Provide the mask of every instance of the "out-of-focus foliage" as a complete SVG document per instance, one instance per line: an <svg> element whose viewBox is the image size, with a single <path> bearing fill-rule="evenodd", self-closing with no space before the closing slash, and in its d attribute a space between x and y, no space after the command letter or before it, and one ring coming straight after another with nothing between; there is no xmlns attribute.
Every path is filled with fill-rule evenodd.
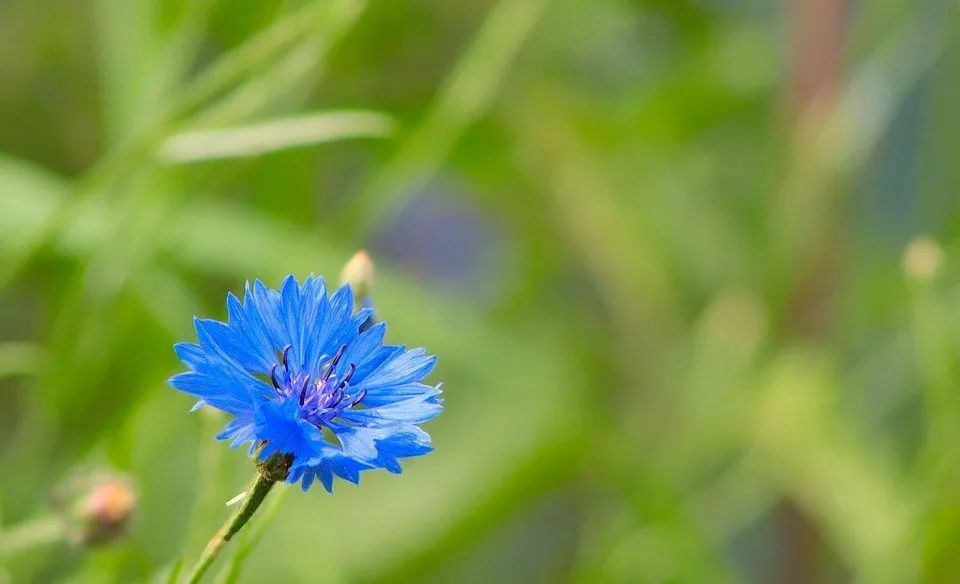
<svg viewBox="0 0 960 584"><path fill-rule="evenodd" d="M57 546L0 559L0 582L157 580L180 560L191 562L252 471L244 456L211 439L224 421L207 412L187 416L191 401L163 384L178 366L170 345L191 336L191 314L224 317L223 294L258 276L276 286L283 275L317 273L332 279L357 247L367 247L379 266L374 296L392 342L420 343L441 358L435 379L445 381L446 412L430 426L437 452L408 463L403 477L370 473L358 488L285 494L232 550L245 564L222 560L220 581L469 582L514 581L954 581L960 577L960 318L957 279L960 60L957 3L931 1L529 0L438 2L151 0L6 0L0 14L0 531L46 513L54 487L80 469L112 466L136 478L139 508L128 539L93 551ZM805 70L837 69L813 100L802 92ZM837 30L835 52L808 31Z"/></svg>

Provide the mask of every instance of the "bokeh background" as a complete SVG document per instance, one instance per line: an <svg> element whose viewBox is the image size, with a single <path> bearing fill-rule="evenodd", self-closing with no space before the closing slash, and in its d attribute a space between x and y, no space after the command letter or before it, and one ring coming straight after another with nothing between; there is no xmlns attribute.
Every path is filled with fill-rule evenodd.
<svg viewBox="0 0 960 584"><path fill-rule="evenodd" d="M92 551L54 542L0 557L0 582L160 582L180 557L191 563L252 473L247 457L212 438L224 421L164 384L179 366L170 345L193 337L191 315L223 318L225 293L258 276L276 287L286 273L336 275L354 251L366 247L378 265L373 298L394 342L422 345L441 357L432 381L445 381L446 413L429 425L437 452L406 464L403 476L367 472L358 488L339 482L334 493L285 491L239 550L247 562L219 582L951 582L960 579L960 292L957 286L960 163L960 5L942 0L544 0L367 2L363 0L2 0L0 9L0 536L49 513L57 486L90 472L113 468L133 476L140 502L128 538Z"/></svg>

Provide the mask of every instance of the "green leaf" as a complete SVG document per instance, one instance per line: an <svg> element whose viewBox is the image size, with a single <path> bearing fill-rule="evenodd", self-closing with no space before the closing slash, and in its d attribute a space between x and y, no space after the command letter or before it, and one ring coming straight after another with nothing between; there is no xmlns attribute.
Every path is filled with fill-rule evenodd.
<svg viewBox="0 0 960 584"><path fill-rule="evenodd" d="M391 133L394 124L388 116L376 112L358 111L341 111L299 115L231 128L189 131L174 135L167 139L160 148L159 157L169 163L187 163L215 159L252 157L291 148L308 146L348 139L385 137Z"/></svg>

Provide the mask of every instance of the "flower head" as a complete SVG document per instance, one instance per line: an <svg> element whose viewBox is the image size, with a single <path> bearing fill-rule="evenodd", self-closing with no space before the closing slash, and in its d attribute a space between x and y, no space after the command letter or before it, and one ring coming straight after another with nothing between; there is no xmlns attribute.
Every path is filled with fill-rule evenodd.
<svg viewBox="0 0 960 584"><path fill-rule="evenodd" d="M289 275L278 292L258 281L247 285L243 301L229 293L227 300L228 322L195 318L199 343L178 343L174 350L189 370L170 378L171 386L199 399L194 409L209 406L234 415L217 439L230 439L234 447L250 442L250 451L263 461L273 454L293 455L287 482L301 482L305 491L317 478L330 492L334 475L356 484L360 471L379 468L400 474L399 459L430 452L430 436L417 426L441 413L440 388L421 383L437 361L423 350L384 344L385 323L362 327L372 313L368 307L354 312L354 295L347 284L328 297L322 278L309 277L301 284Z"/></svg>

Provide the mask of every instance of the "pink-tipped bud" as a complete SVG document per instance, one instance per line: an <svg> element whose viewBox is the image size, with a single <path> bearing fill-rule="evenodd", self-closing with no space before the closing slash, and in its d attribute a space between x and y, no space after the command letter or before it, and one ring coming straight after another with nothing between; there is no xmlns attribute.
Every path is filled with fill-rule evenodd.
<svg viewBox="0 0 960 584"><path fill-rule="evenodd" d="M68 537L76 544L89 547L105 544L122 537L127 531L137 506L137 497L130 480L125 477L108 474L75 484L73 488L74 493L72 502L67 509Z"/></svg>

